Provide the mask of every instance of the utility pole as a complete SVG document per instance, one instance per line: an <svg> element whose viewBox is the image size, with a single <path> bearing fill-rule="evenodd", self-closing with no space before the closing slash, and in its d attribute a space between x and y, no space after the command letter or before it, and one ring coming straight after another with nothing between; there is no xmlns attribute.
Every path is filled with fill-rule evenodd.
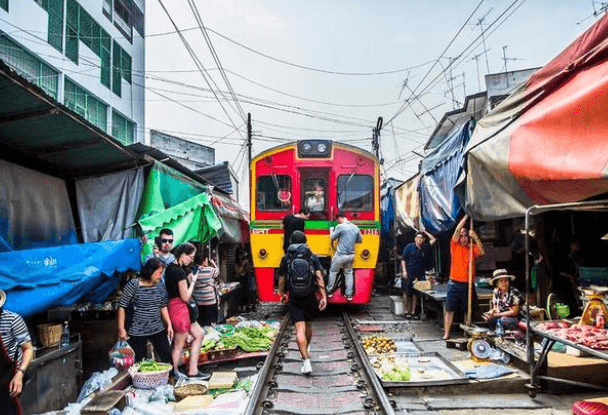
<svg viewBox="0 0 608 415"><path fill-rule="evenodd" d="M379 145L380 131L382 127L383 122L383 118L382 117L378 117L377 124L375 128L373 129L372 146L372 150L378 159L380 159L379 149Z"/></svg>
<svg viewBox="0 0 608 415"><path fill-rule="evenodd" d="M251 117L251 113L248 113L247 118L247 135L248 157L248 175L249 189L253 188L252 187L251 167L252 157L252 130ZM251 195L249 195L250 199L251 201Z"/></svg>

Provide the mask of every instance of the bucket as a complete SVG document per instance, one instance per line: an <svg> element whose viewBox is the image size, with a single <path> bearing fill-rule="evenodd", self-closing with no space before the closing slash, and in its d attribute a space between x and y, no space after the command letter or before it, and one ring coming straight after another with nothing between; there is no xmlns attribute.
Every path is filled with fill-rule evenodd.
<svg viewBox="0 0 608 415"><path fill-rule="evenodd" d="M400 297L391 297L391 311L393 314L401 316L401 315L405 315L405 304L402 298Z"/></svg>

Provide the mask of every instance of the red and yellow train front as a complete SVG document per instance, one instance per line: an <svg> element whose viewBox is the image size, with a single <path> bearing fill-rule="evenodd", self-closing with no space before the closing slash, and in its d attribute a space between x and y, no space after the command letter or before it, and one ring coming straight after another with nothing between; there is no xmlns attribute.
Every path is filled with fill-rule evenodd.
<svg viewBox="0 0 608 415"><path fill-rule="evenodd" d="M281 222L286 215L297 213L305 207L311 211L310 219L306 221L305 232L309 247L320 259L327 273L331 259L335 252L336 243L332 244L329 237L330 227L335 226L334 216L339 211L344 212L349 220L357 225L361 230L363 242L355 246L355 259L353 264L355 291L352 303L357 304L370 303L379 245L380 224L379 201L379 162L371 153L355 147L326 140L304 140L274 148L260 154L251 163L251 246L260 301L280 301L276 293L278 278L277 272L283 254L283 233ZM346 302L342 292L335 293L330 302L339 303Z"/></svg>

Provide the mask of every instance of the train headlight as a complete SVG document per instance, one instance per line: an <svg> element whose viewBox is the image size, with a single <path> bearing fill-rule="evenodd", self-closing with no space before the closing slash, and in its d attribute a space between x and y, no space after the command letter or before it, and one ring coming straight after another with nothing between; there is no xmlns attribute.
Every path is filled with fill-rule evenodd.
<svg viewBox="0 0 608 415"><path fill-rule="evenodd" d="M363 259L368 259L370 255L370 251L368 249L364 249L361 253L362 254L360 254Z"/></svg>
<svg viewBox="0 0 608 415"><path fill-rule="evenodd" d="M264 258L267 257L268 253L266 250L267 249L261 249L260 248L259 253L260 258Z"/></svg>
<svg viewBox="0 0 608 415"><path fill-rule="evenodd" d="M319 153L325 153L327 151L327 147L326 144L322 143L319 143L316 148Z"/></svg>
<svg viewBox="0 0 608 415"><path fill-rule="evenodd" d="M312 145L308 143L304 143L301 148L302 149L302 153L310 153L312 150Z"/></svg>

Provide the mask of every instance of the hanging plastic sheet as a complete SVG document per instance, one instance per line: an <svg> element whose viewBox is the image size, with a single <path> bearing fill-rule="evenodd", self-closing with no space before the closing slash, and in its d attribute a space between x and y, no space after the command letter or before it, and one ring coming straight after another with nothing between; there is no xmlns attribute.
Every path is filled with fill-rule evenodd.
<svg viewBox="0 0 608 415"><path fill-rule="evenodd" d="M132 235L132 230L127 228L136 221L135 215L141 199L144 187L143 174L143 168L91 178L76 180L76 192L84 242L88 242L123 239Z"/></svg>
<svg viewBox="0 0 608 415"><path fill-rule="evenodd" d="M427 156L423 159L420 174L420 182L419 187L422 222L425 228L432 234L438 234L450 230L455 224L456 218L461 208L461 202L456 194L454 189L462 171L464 150L469 141L475 122L471 119L455 127L446 139Z"/></svg>
<svg viewBox="0 0 608 415"><path fill-rule="evenodd" d="M82 300L100 303L115 290L119 279L114 272L136 271L140 270L140 243L138 239L130 238L125 240L83 244L0 253L0 288L8 293L5 308L26 317L45 311L50 308L72 305Z"/></svg>
<svg viewBox="0 0 608 415"><path fill-rule="evenodd" d="M0 160L0 221L0 252L73 244L78 242L75 230L75 226L65 181L61 179L13 164L6 161Z"/></svg>

